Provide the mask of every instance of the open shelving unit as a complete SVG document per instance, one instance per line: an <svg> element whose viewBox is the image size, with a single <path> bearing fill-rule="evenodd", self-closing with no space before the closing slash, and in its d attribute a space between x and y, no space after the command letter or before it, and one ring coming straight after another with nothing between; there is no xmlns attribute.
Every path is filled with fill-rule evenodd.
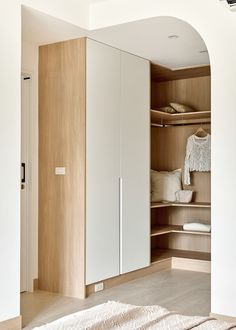
<svg viewBox="0 0 236 330"><path fill-rule="evenodd" d="M165 260L172 257L199 260L210 261L210 248L211 232L184 230L183 227L186 217L199 218L203 218L210 221L210 217L211 207L210 203L205 202L205 203L196 202L188 204L180 203L152 203L151 208L151 257L152 263Z"/></svg>
<svg viewBox="0 0 236 330"><path fill-rule="evenodd" d="M156 66L152 68L152 82L151 105L150 115L151 117L151 169L159 171L172 171L180 168L184 169L184 163L187 139L196 132L200 125L210 133L211 127L211 106L210 67L197 68L199 70L181 70L173 71ZM181 260L181 267L185 264L187 269L190 264L194 263L196 271L199 262L199 271L204 266L206 271L210 271L211 249L211 233L207 232L183 231L183 225L185 222L201 220L210 225L211 215L211 195L210 172L193 172L191 175L191 186L183 186L183 189L189 189L194 191L193 200L191 203L155 202L151 203L151 262L155 263L172 258L176 260ZM160 108L169 105L171 102L185 104L196 110L194 112L169 114L158 110Z"/></svg>

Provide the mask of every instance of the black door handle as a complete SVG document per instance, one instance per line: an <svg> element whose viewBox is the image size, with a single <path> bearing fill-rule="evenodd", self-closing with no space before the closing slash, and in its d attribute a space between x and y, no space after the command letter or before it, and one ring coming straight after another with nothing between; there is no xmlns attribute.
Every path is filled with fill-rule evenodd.
<svg viewBox="0 0 236 330"><path fill-rule="evenodd" d="M23 177L21 179L21 183L25 183L25 163L21 163L21 164L23 171Z"/></svg>

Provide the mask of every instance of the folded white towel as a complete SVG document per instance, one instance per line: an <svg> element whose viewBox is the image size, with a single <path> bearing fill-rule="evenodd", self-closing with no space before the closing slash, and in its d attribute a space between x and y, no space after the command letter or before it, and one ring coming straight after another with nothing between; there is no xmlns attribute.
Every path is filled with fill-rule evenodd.
<svg viewBox="0 0 236 330"><path fill-rule="evenodd" d="M202 223L192 222L194 223L185 223L183 226L183 230L190 231L196 231L207 232L211 232L211 225L206 224Z"/></svg>

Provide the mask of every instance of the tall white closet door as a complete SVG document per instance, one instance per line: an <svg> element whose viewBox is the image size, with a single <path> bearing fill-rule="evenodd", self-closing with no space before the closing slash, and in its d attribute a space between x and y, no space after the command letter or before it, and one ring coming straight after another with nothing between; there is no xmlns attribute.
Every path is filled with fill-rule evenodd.
<svg viewBox="0 0 236 330"><path fill-rule="evenodd" d="M121 113L120 122L121 142L120 146L121 154L121 201L120 238L120 270L121 274L142 268L150 265L150 114L150 65L148 61L130 54L121 52Z"/></svg>
<svg viewBox="0 0 236 330"><path fill-rule="evenodd" d="M108 278L119 275L119 175L120 171L119 138L120 89L120 51L106 45L87 39L87 107L86 128L86 192L86 284L90 284Z"/></svg>

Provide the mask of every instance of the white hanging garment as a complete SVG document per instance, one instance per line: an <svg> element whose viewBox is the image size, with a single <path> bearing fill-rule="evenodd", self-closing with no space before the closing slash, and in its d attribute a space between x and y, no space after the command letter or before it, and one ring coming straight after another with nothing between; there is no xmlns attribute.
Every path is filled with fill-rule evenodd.
<svg viewBox="0 0 236 330"><path fill-rule="evenodd" d="M194 134L189 137L187 141L186 154L185 160L184 179L184 184L186 185L190 185L190 172L194 171L205 172L212 170L211 169L211 136L212 135L208 134L204 137L199 137Z"/></svg>

